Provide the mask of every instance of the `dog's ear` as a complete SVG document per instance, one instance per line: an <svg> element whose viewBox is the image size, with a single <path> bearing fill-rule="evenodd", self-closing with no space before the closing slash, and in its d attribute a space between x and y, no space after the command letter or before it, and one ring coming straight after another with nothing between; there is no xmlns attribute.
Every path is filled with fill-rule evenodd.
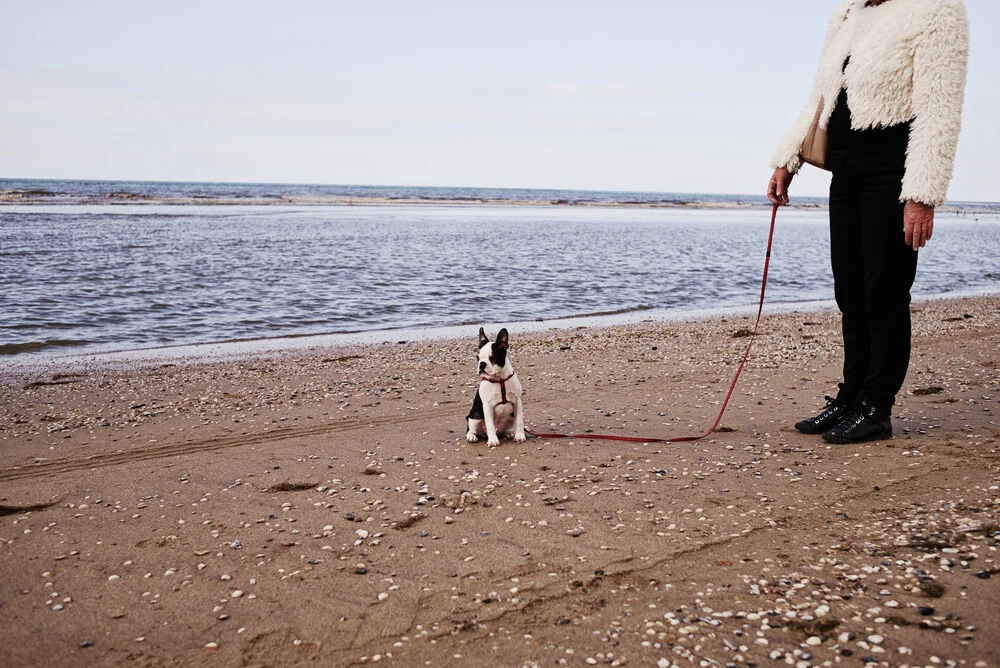
<svg viewBox="0 0 1000 668"><path fill-rule="evenodd" d="M509 335L507 329L503 327L500 331L497 336L497 343L501 348L505 350L509 348Z"/></svg>
<svg viewBox="0 0 1000 668"><path fill-rule="evenodd" d="M484 329L481 327L479 331L479 348L480 348L489 343L489 340L485 333Z"/></svg>

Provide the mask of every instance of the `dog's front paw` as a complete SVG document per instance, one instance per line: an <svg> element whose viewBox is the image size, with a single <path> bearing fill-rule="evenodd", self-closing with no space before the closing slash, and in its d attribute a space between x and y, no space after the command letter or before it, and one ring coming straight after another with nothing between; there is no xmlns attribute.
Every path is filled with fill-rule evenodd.
<svg viewBox="0 0 1000 668"><path fill-rule="evenodd" d="M493 438L488 440L487 444L491 447L494 447L499 445L499 439L496 437Z"/></svg>
<svg viewBox="0 0 1000 668"><path fill-rule="evenodd" d="M466 435L467 441L471 443L474 443L478 441L478 438L475 432L471 431L469 431Z"/></svg>
<svg viewBox="0 0 1000 668"><path fill-rule="evenodd" d="M522 432L517 432L514 437L514 441L519 443L524 442L526 441L526 437L524 433Z"/></svg>

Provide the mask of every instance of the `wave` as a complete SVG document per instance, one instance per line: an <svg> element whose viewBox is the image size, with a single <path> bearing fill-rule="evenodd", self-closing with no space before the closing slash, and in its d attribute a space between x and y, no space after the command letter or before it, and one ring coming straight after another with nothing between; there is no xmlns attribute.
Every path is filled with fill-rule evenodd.
<svg viewBox="0 0 1000 668"><path fill-rule="evenodd" d="M130 181L90 181L0 178L0 207L5 204L37 205L42 204L77 205L266 205L301 206L417 204L483 206L529 205L543 207L734 208L739 209L769 208L770 204L763 195L534 188L419 186L382 185L176 182ZM968 215L995 215L1000 213L1000 204L993 202L955 202L947 202L940 210ZM828 202L825 197L800 197L795 198L793 207L807 209L824 208Z"/></svg>
<svg viewBox="0 0 1000 668"><path fill-rule="evenodd" d="M117 205L202 206L294 206L313 207L317 206L430 205L567 207L626 208L703 208L754 209L769 206L762 201L716 199L650 199L646 200L626 199L559 198L547 199L507 197L430 196L424 195L400 196L376 195L367 196L277 195L250 195L232 194L224 196L208 196L200 195L178 196L150 195L139 193L117 193L80 195L47 193L27 194L23 192L0 190L0 204L33 205L46 205L113 206ZM817 208L824 204L808 203L798 205L799 208Z"/></svg>
<svg viewBox="0 0 1000 668"><path fill-rule="evenodd" d="M59 339L50 339L42 342L34 341L20 343L6 344L0 344L0 355L16 355L26 353L32 353L53 348L72 347L77 347L90 345L91 341L83 340Z"/></svg>
<svg viewBox="0 0 1000 668"><path fill-rule="evenodd" d="M63 181L20 179L0 179L0 204L121 205L125 204L192 205L282 205L286 206L412 204L574 206L625 207L756 207L768 204L763 196L551 189L414 186L375 186L353 185L149 182L121 181Z"/></svg>
<svg viewBox="0 0 1000 668"><path fill-rule="evenodd" d="M588 318L608 316L621 315L638 312L653 310L655 307L651 305L640 305L632 307L627 307L614 310L600 311L562 316L550 318L547 320L560 320L582 318ZM539 321L547 319L539 318Z"/></svg>

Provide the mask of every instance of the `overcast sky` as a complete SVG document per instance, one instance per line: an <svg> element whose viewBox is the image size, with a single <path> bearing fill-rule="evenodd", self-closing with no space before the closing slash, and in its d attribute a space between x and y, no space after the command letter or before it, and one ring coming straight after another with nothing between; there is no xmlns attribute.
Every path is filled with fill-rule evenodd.
<svg viewBox="0 0 1000 668"><path fill-rule="evenodd" d="M421 2L257 1L0 1L0 177L524 187L762 194L771 170L766 166L775 145L806 101L828 17L838 0L590 1ZM966 0L973 34L963 131L949 199L999 201L1000 109L1000 4L995 0ZM793 185L793 194L825 195L826 175L808 166Z"/></svg>

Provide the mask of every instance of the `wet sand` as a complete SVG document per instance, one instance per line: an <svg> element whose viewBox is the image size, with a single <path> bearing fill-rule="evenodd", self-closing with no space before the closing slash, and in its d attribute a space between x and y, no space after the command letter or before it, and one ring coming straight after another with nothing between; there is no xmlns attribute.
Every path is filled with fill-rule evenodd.
<svg viewBox="0 0 1000 668"><path fill-rule="evenodd" d="M894 415L892 440L834 447L792 429L792 422L818 411L840 376L839 327L835 312L767 315L719 432L694 443L624 443L589 439L505 441L495 448L465 442L465 419L476 383L474 341L429 341L358 346L191 364L59 367L40 372L0 372L0 599L7 635L0 647L0 665L277 666L312 665L765 665L1000 665L1000 449L1000 296L916 303L914 310L914 354ZM524 385L527 423L534 431L585 432L654 437L698 435L711 426L747 342L748 315L695 321L512 334L511 358Z"/></svg>

